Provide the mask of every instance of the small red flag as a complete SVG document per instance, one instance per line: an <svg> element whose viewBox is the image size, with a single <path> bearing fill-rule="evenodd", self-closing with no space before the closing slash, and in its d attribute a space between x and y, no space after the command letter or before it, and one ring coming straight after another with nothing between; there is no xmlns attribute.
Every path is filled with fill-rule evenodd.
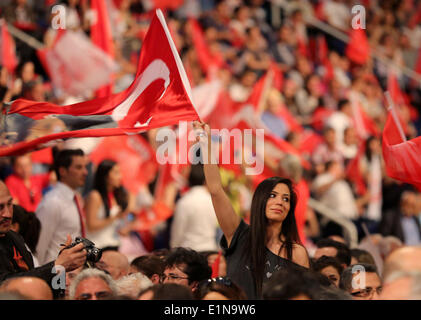
<svg viewBox="0 0 421 320"><path fill-rule="evenodd" d="M368 60L370 56L370 48L365 31L359 28L357 29L352 29L350 33L350 39L345 51L346 56L353 62L359 64L365 64Z"/></svg>
<svg viewBox="0 0 421 320"><path fill-rule="evenodd" d="M6 22L3 19L0 23L1 27L0 51L0 64L4 66L10 74L12 74L18 63L16 55L14 42L8 31Z"/></svg>

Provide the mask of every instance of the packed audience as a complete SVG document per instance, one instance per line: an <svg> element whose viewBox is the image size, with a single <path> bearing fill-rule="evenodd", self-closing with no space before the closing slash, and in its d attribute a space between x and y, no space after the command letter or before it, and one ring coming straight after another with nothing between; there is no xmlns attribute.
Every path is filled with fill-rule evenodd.
<svg viewBox="0 0 421 320"><path fill-rule="evenodd" d="M402 71L404 67L415 70L421 66L421 1L363 1L366 11L366 33L369 45L375 49L364 63L355 60L349 52L351 46L310 24L310 16L341 32L351 35L352 1L327 0L323 1L215 0L185 1L181 7L165 10L167 22L193 88L215 79L221 83L217 105L207 121L211 128L221 128L249 99L262 79L269 78L267 71L275 65L282 75L280 82L273 80L256 109L262 122L274 136L288 142L299 151L300 157L267 148L263 157L272 175L255 177L244 174L244 166L237 170L215 165L191 165L181 171L181 181L168 183L157 195L158 175L135 194L122 180L121 164L107 158L95 166L83 142L63 141L48 150L48 161L29 154L0 158L0 246L8 256L0 256L0 299L71 300L117 299L134 300L214 300L279 299L324 300L421 299L421 195L416 187L388 177L382 155L381 135L387 116L383 94L394 80L401 89L401 98L396 101L406 126L407 139L417 137L420 129L421 85ZM64 104L94 98L92 91L73 96L54 86L35 49L20 39L14 38L19 65L12 71L0 65L0 97L5 104L18 98ZM55 30L50 26L52 5L65 5L67 28L89 34L92 17L89 0L48 1L10 0L1 2L0 14L7 22L49 47L54 46ZM126 88L134 78L137 60L150 19L150 6L139 0L108 0L115 22L112 26L116 62L121 66L114 83L115 93ZM305 194L314 199L357 228L358 242L353 243L341 224L328 218L302 200ZM53 286L52 281L60 266L65 268L64 286ZM144 227L145 216L169 213L158 223ZM198 31L202 33L208 51L205 55L197 46ZM141 135L156 149L155 136L158 129ZM378 53L398 66L394 74ZM198 137L202 157L209 141ZM356 119L356 114L367 116L366 126ZM78 236L94 242L74 243ZM209 127L202 123L195 126L208 133ZM2 135L2 145L9 143Z"/></svg>

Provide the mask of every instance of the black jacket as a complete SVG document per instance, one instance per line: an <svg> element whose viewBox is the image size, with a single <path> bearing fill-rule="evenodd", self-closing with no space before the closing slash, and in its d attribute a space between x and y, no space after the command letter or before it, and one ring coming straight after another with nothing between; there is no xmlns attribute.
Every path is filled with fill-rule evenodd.
<svg viewBox="0 0 421 320"><path fill-rule="evenodd" d="M26 248L23 238L18 234L12 231L10 231L5 234L5 237L8 237L22 256L23 259L29 268L29 271L21 272L17 271L7 253L6 248L0 245L0 283L5 280L12 277L23 276L28 276L37 277L42 279L46 281L51 287L52 283L52 279L56 274L51 271L54 266L54 261L51 262L39 267L35 268L34 269L34 265L32 255Z"/></svg>
<svg viewBox="0 0 421 320"><path fill-rule="evenodd" d="M389 210L384 213L382 219L380 223L379 229L380 233L384 236L390 236L388 235L394 236L398 238L403 242L405 242L404 233L401 220L403 216L398 210ZM419 220L416 217L412 217L416 223L421 238L421 229Z"/></svg>

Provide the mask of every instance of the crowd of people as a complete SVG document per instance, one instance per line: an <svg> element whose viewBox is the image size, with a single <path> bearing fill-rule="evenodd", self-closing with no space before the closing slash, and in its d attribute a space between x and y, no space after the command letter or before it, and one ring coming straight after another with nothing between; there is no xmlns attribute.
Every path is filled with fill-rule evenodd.
<svg viewBox="0 0 421 320"><path fill-rule="evenodd" d="M167 22L193 89L212 80L221 83L216 106L205 122L194 123L195 129L205 133L197 137L200 158L206 157L212 128L232 128L234 115L255 102L254 115L274 138L288 142L297 154L265 148L265 173L258 176L245 175L245 166L217 166L210 161L185 167L179 172L182 179L169 181L157 195L158 175L136 193L122 180L122 164L107 158L95 165L84 142L72 140L59 142L50 150L49 161L39 161L32 153L0 158L0 295L1 299L61 299L80 300L103 299L202 299L206 300L285 299L335 300L342 299L420 299L421 195L416 187L388 177L382 153L382 133L387 117L383 92L393 89L407 139L416 138L420 129L421 85L404 71L421 69L421 1L353 1L183 0L179 6L165 10ZM20 98L36 101L47 101L62 105L93 98L95 93L90 91L72 95L54 86L35 49L20 39L14 38L19 66L12 72L2 64L0 78L0 96L4 103ZM114 92L125 89L135 77L137 60L150 19L153 1L125 0L107 0L113 23L114 56L121 69L114 77ZM55 30L51 26L51 8L58 3L65 6L67 28L89 34L92 17L89 0L47 1L11 0L2 2L0 14L7 22L49 47L54 46ZM359 56L369 55L363 62L352 54L352 6L362 4L365 9L367 45ZM351 35L349 44L316 27L310 18L319 20L337 31ZM89 250L87 242L71 245L77 237L87 238L103 251L99 258ZM330 219L317 209L310 207L310 197L334 213L337 219ZM141 134L155 151L157 147L155 138L159 128ZM357 230L356 244L339 221L350 223ZM149 215L161 215L166 217L158 223L144 227ZM53 286L53 277L65 273L65 286ZM264 90L258 102L252 99L263 78Z"/></svg>

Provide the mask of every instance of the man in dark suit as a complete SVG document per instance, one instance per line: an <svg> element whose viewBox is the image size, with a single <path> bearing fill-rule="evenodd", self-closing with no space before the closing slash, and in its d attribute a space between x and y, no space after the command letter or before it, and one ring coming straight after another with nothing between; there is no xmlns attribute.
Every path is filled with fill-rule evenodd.
<svg viewBox="0 0 421 320"><path fill-rule="evenodd" d="M379 228L381 234L385 236L392 235L398 238L407 245L417 245L421 244L421 230L420 223L417 216L418 215L417 204L417 194L412 191L404 191L401 196L399 209L395 210L390 210L384 213Z"/></svg>
<svg viewBox="0 0 421 320"><path fill-rule="evenodd" d="M71 271L83 265L86 259L86 252L82 243L69 249L65 249L58 255L57 259L37 268L34 268L33 258L31 254L26 248L23 238L15 232L11 231L11 227L13 215L13 199L7 187L3 181L0 181L0 283L8 278L20 276L38 277L44 280L52 287L52 281L56 273L52 271L55 266L55 271L61 269L57 266L62 266L65 271ZM71 239L68 235L66 246L71 244Z"/></svg>

